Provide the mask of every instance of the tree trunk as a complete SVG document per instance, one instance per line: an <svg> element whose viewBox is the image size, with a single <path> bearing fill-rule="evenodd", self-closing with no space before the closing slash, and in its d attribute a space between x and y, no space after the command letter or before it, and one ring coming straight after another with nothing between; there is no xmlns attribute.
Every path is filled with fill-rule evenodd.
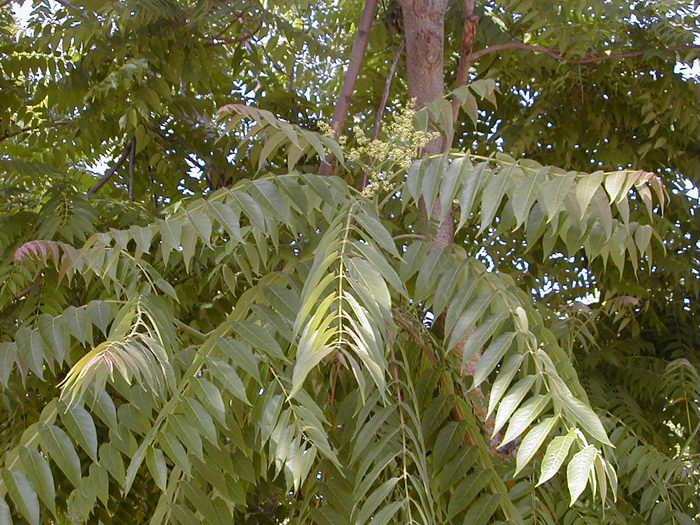
<svg viewBox="0 0 700 525"><path fill-rule="evenodd" d="M421 108L427 104L443 96L444 90L444 22L447 5L447 0L401 0L407 51L407 78L409 95L416 100L417 108ZM439 227L434 240L435 247L446 247L454 241L454 226L452 213L448 213L446 219ZM441 153L443 148L443 138L437 138L425 146L424 154L434 154ZM432 216L440 216L439 204L435 204Z"/></svg>

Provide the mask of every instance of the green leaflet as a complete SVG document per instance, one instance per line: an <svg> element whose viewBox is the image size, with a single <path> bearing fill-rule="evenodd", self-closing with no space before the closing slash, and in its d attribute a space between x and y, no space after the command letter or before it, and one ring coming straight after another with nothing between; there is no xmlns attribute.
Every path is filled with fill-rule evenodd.
<svg viewBox="0 0 700 525"><path fill-rule="evenodd" d="M485 469L481 471L473 473L463 480L455 489L455 493L448 506L447 513L448 519L452 519L470 505L489 482L491 478L491 473ZM478 508L477 506L472 508Z"/></svg>
<svg viewBox="0 0 700 525"><path fill-rule="evenodd" d="M43 450L56 464L71 482L74 486L78 487L81 479L81 467L80 460L70 439L64 431L53 425L48 425L41 423L39 427L40 442Z"/></svg>
<svg viewBox="0 0 700 525"><path fill-rule="evenodd" d="M443 254L443 250L437 248L430 251L419 271L416 281L414 296L415 301L423 301L434 289L434 282L440 274L439 269Z"/></svg>
<svg viewBox="0 0 700 525"><path fill-rule="evenodd" d="M569 450L575 439L574 434L570 432L564 436L558 436L553 439L547 447L543 461L542 461L540 477L538 483L539 486L552 478L556 474L568 455Z"/></svg>
<svg viewBox="0 0 700 525"><path fill-rule="evenodd" d="M404 502L400 501L396 501L384 506L377 512L373 515L371 524L381 525L385 525L392 522L391 521L396 512L404 506Z"/></svg>
<svg viewBox="0 0 700 525"><path fill-rule="evenodd" d="M498 329L501 323L508 315L506 312L502 312L491 316L484 321L469 335L464 344L462 356L462 361L465 365L473 355L477 355L481 350L484 345Z"/></svg>
<svg viewBox="0 0 700 525"><path fill-rule="evenodd" d="M56 492L53 477L50 467L46 459L35 449L23 447L19 449L20 461L23 469L42 502L55 516L56 512L56 504L55 506Z"/></svg>
<svg viewBox="0 0 700 525"><path fill-rule="evenodd" d="M555 176L541 186L540 202L542 202L548 218L547 222L551 222L559 213L562 209L565 199L572 190L574 185L574 174L567 174L565 175L559 175Z"/></svg>
<svg viewBox="0 0 700 525"><path fill-rule="evenodd" d="M20 472L14 472L6 469L2 469L1 474L5 485L13 501L24 518L32 525L39 525L40 521L40 513L39 502L37 496L26 477Z"/></svg>
<svg viewBox="0 0 700 525"><path fill-rule="evenodd" d="M132 226L129 230L136 243L138 250L145 253L149 253L154 233L154 228L150 226L146 227Z"/></svg>
<svg viewBox="0 0 700 525"><path fill-rule="evenodd" d="M178 439L171 432L160 432L157 440L161 447L173 462L186 473L190 473L191 471L190 463L186 451Z"/></svg>
<svg viewBox="0 0 700 525"><path fill-rule="evenodd" d="M499 446L501 447L517 438L537 418L550 402L551 396L547 394L545 395L536 394L525 402L520 408L515 411L510 419L506 432Z"/></svg>
<svg viewBox="0 0 700 525"><path fill-rule="evenodd" d="M463 172L471 167L471 163L468 158L464 157L453 160L446 169L440 185L439 194L439 204L441 212L438 218L440 222L444 221L452 207L452 204L458 190L458 182L462 177Z"/></svg>
<svg viewBox="0 0 700 525"><path fill-rule="evenodd" d="M225 426L225 406L219 390L210 382L199 377L193 384L193 388L202 404L217 420L220 424Z"/></svg>
<svg viewBox="0 0 700 525"><path fill-rule="evenodd" d="M38 320L39 331L47 347L55 358L59 365L62 364L68 352L70 344L70 336L66 327L61 317L53 317L43 313Z"/></svg>
<svg viewBox="0 0 700 525"><path fill-rule="evenodd" d="M217 431L211 415L206 410L197 400L190 397L186 397L185 401L188 410L187 415L190 425L199 429L204 437L210 441L213 445L218 446Z"/></svg>
<svg viewBox="0 0 700 525"><path fill-rule="evenodd" d="M219 202L207 201L207 205L211 214L225 230L233 241L243 242L243 239L239 220L240 218L240 211L238 208Z"/></svg>
<svg viewBox="0 0 700 525"><path fill-rule="evenodd" d="M516 475L530 462L558 421L558 416L545 419L530 429L521 442L516 455L516 467L514 475Z"/></svg>
<svg viewBox="0 0 700 525"><path fill-rule="evenodd" d="M236 397L245 403L249 404L246 392L245 386L236 372L234 368L223 361L210 357L206 361L208 369L217 380L230 392Z"/></svg>
<svg viewBox="0 0 700 525"><path fill-rule="evenodd" d="M203 460L203 446L201 438L196 428L189 425L189 423L183 416L177 415L173 415L168 418L166 425L165 433L171 436L174 434L170 442L173 446L177 439L184 446L188 454L192 454L198 459Z"/></svg>
<svg viewBox="0 0 700 525"><path fill-rule="evenodd" d="M496 413L493 434L497 433L505 424L509 420L511 416L532 386L535 380L535 376L529 375L517 382L508 392L503 398Z"/></svg>
<svg viewBox="0 0 700 525"><path fill-rule="evenodd" d="M427 165L425 168L422 179L422 198L425 205L428 218L433 218L435 202L445 169L445 164L447 159L446 155L442 155L441 157L422 161Z"/></svg>
<svg viewBox="0 0 700 525"><path fill-rule="evenodd" d="M482 162L475 167L472 172L461 172L462 179L466 179L463 183L462 190L459 197L460 215L459 221L456 229L459 231L469 218L479 189L487 175L491 175L488 169L488 163Z"/></svg>
<svg viewBox="0 0 700 525"><path fill-rule="evenodd" d="M580 219L584 217L593 196L603 181L604 177L604 173L600 170L595 172L581 177L576 186L575 195L581 211Z"/></svg>
<svg viewBox="0 0 700 525"><path fill-rule="evenodd" d="M270 334L270 333L259 326L247 321L231 321L231 331L239 335L244 339L254 348L263 350L271 357L285 361L287 361L279 345Z"/></svg>
<svg viewBox="0 0 700 525"><path fill-rule="evenodd" d="M607 461L603 460L604 462L605 472L608 479L609 480L613 498L616 502L617 498L617 494L618 480L617 474L614 468Z"/></svg>
<svg viewBox="0 0 700 525"><path fill-rule="evenodd" d="M8 505L4 499L0 499L0 525L12 525L12 520L10 510Z"/></svg>
<svg viewBox="0 0 700 525"><path fill-rule="evenodd" d="M473 506L466 515L463 521L464 525L479 523L487 523L496 511L499 505L500 496L492 494L488 494L482 496Z"/></svg>
<svg viewBox="0 0 700 525"><path fill-rule="evenodd" d="M296 360L294 367L292 381L292 389L289 395L291 397L300 389L303 382L310 371L327 355L334 349L330 346L326 346L323 342L319 342L322 336L319 332L315 330L310 333L308 326L302 332L299 345L297 349Z"/></svg>
<svg viewBox="0 0 700 525"><path fill-rule="evenodd" d="M490 175L484 188L481 203L481 221L479 229L480 234L492 223L498 209L505 194L507 186L511 183L511 175L513 170L513 166L511 166L503 171L499 171Z"/></svg>
<svg viewBox="0 0 700 525"><path fill-rule="evenodd" d="M183 224L181 220L176 220L159 220L157 223L158 228L161 238L161 248L164 261L167 263L169 253L173 250L177 251L180 246L182 229Z"/></svg>
<svg viewBox="0 0 700 525"><path fill-rule="evenodd" d="M358 513L355 522L358 524L364 524L369 522L371 516L400 480L397 476L386 481L377 488L365 501Z"/></svg>
<svg viewBox="0 0 700 525"><path fill-rule="evenodd" d="M612 446L612 444L608 438L604 428L598 417L592 409L587 405L571 395L564 394L563 399L565 408L570 414L581 426L586 432L601 443Z"/></svg>
<svg viewBox="0 0 700 525"><path fill-rule="evenodd" d="M611 174L606 177L604 181L604 186L609 196L611 204L621 197L620 193L624 186L627 175L627 173L623 171L619 171Z"/></svg>
<svg viewBox="0 0 700 525"><path fill-rule="evenodd" d="M532 206L537 198L540 188L546 179L548 168L543 168L536 171L533 176L530 172L525 171L525 175L516 186L510 198L513 204L513 210L516 220L516 229L520 227L525 221L529 214Z"/></svg>
<svg viewBox="0 0 700 525"><path fill-rule="evenodd" d="M460 443L463 439L463 434L464 430L463 426L456 422L450 422L440 431L433 447L433 467L437 472L444 465L454 451L459 448Z"/></svg>
<svg viewBox="0 0 700 525"><path fill-rule="evenodd" d="M467 333L481 318L493 299L494 298L489 294L478 295L476 300L463 312L456 322L455 326L451 333L448 348L451 349L459 342L460 342Z"/></svg>
<svg viewBox="0 0 700 525"><path fill-rule="evenodd" d="M593 467L594 461L597 455L597 449L592 445L588 445L574 455L571 459L567 467L567 482L571 499L571 506L579 498L586 486Z"/></svg>
<svg viewBox="0 0 700 525"><path fill-rule="evenodd" d="M244 370L249 376L256 380L256 382L261 383L260 373L256 359L250 347L242 342L235 339L226 339L220 338L217 343L219 348L238 366Z"/></svg>
<svg viewBox="0 0 700 525"><path fill-rule="evenodd" d="M29 368L39 379L43 379L43 365L45 353L45 347L43 342L39 333L24 327L18 330L16 335L17 351L17 357L26 363Z"/></svg>
<svg viewBox="0 0 700 525"><path fill-rule="evenodd" d="M100 461L99 465L114 478L118 484L123 485L125 482L126 472L123 460L119 450L111 443L107 443L102 445L101 444L99 451Z"/></svg>
<svg viewBox="0 0 700 525"><path fill-rule="evenodd" d="M17 357L17 347L16 343L0 343L0 385L7 386L10 375L14 367L15 361Z"/></svg>
<svg viewBox="0 0 700 525"><path fill-rule="evenodd" d="M505 393L518 370L519 369L524 357L522 354L513 354L505 360L499 373L491 389L491 390L487 412L487 417L490 416Z"/></svg>
<svg viewBox="0 0 700 525"><path fill-rule="evenodd" d="M367 213L362 212L356 215L355 217L362 227L364 231L368 233L377 244L391 255L397 258L400 257L394 241L385 226L375 217Z"/></svg>
<svg viewBox="0 0 700 525"><path fill-rule="evenodd" d="M598 488L600 492L600 497L604 505L607 501L607 477L605 471L604 461L600 455L596 455L594 463L595 478L597 482Z"/></svg>
<svg viewBox="0 0 700 525"><path fill-rule="evenodd" d="M88 455L93 460L97 460L97 435L95 425L91 416L82 406L77 405L73 405L65 410L61 415L62 420L68 431L72 437Z"/></svg>

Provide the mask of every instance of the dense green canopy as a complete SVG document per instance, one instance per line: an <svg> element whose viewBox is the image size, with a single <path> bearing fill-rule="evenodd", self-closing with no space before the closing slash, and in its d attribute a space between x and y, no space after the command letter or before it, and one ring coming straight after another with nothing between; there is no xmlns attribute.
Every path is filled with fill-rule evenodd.
<svg viewBox="0 0 700 525"><path fill-rule="evenodd" d="M448 3L444 17L444 96L421 108L411 101L402 7L428 12L439 0L379 1L345 124L330 121L363 33L360 22L371 1L76 0L2 1L0 7L0 525L8 523L490 523L691 524L700 519L700 333L699 324L700 180L700 3L692 0L639 1L509 0ZM450 243L435 243L446 222L456 228ZM320 165L334 157L332 177L319 175Z"/></svg>

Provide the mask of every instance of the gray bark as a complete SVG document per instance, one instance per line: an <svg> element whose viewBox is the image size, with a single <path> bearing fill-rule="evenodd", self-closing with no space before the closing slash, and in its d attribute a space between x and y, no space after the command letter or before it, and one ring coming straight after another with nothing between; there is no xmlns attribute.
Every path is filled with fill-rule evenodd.
<svg viewBox="0 0 700 525"><path fill-rule="evenodd" d="M417 108L421 108L427 104L443 96L444 90L444 22L447 6L447 0L401 0L406 41L408 90L411 97L416 99ZM435 247L445 247L454 242L454 227L453 216L450 211L443 223L438 228L434 241ZM441 153L443 149L443 138L438 138L426 145L423 153L427 155ZM439 204L436 204L432 212L433 216L440 216Z"/></svg>

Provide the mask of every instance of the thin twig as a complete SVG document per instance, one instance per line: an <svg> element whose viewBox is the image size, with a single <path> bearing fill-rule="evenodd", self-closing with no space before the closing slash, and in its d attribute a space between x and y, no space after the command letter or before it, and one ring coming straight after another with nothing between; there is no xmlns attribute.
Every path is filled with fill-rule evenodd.
<svg viewBox="0 0 700 525"><path fill-rule="evenodd" d="M388 72L382 97L380 104L376 111L372 134L372 139L377 139L380 131L383 117L385 111L392 82L401 54L405 46L405 40L402 40L400 46L395 47L393 60L389 72ZM366 187L368 180L368 171L363 171L360 190L362 190Z"/></svg>
<svg viewBox="0 0 700 525"><path fill-rule="evenodd" d="M536 45L532 45L514 41L500 44L496 44L471 53L469 59L473 62L486 55L512 49L544 53L556 60L566 63L575 64L589 64L618 59L638 57L649 51L668 52L673 52L687 50L700 49L700 45L696 44L688 44L664 48L648 49L598 55L588 55L579 59L567 57L554 49Z"/></svg>
<svg viewBox="0 0 700 525"><path fill-rule="evenodd" d="M92 194L96 193L100 188L106 184L117 171L126 160L129 155L130 149L130 141L123 151L121 155L110 169L108 169L98 182L89 189L87 193Z"/></svg>
<svg viewBox="0 0 700 525"><path fill-rule="evenodd" d="M189 160L193 165L192 167L197 167L201 170L204 170L206 166L206 163L200 163L196 157L195 158L193 154L186 154L185 156L185 160Z"/></svg>
<svg viewBox="0 0 700 525"><path fill-rule="evenodd" d="M234 38L221 38L217 37L212 41L204 44L205 47L213 47L226 45L231 44L238 44L246 42L252 38L261 28L263 23L261 19L258 24L256 28L238 37Z"/></svg>
<svg viewBox="0 0 700 525"><path fill-rule="evenodd" d="M217 38L221 36L225 33L237 22L242 18L245 13L245 11L241 11L237 17L236 17L228 24L218 33L212 37L212 40L216 40Z"/></svg>
<svg viewBox="0 0 700 525"><path fill-rule="evenodd" d="M54 0L58 3L63 6L68 10L72 10L80 12L82 17L83 18L87 20L89 18L88 14L79 7L72 5L69 0Z"/></svg>
<svg viewBox="0 0 700 525"><path fill-rule="evenodd" d="M417 239L422 240L426 238L426 236L422 234L414 234L411 233L407 234L400 234L393 237L394 241L398 240L407 239Z"/></svg>
<svg viewBox="0 0 700 525"><path fill-rule="evenodd" d="M394 314L394 321L405 329L412 338L421 348L433 367L437 367L438 365L437 359L430 348L414 329L410 322L404 319L397 314Z"/></svg>
<svg viewBox="0 0 700 525"><path fill-rule="evenodd" d="M78 8L74 6L67 0L54 0L58 3L68 9L78 9Z"/></svg>
<svg viewBox="0 0 700 525"><path fill-rule="evenodd" d="M382 118L385 111L392 82L401 55L405 46L405 40L402 40L400 46L396 47L394 51L394 55L392 63L386 79L383 95L379 106L375 114L375 119L373 127L372 136L373 139L377 139L381 128Z"/></svg>

